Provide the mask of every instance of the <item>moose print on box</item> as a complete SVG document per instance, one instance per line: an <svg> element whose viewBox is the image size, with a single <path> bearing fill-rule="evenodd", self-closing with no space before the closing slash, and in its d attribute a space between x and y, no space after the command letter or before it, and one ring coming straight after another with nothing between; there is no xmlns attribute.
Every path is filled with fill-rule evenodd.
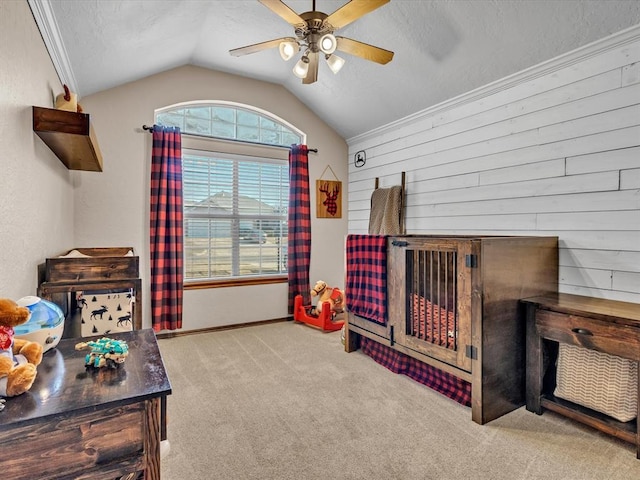
<svg viewBox="0 0 640 480"><path fill-rule="evenodd" d="M101 335L107 335L111 333L129 331L133 330L132 312L133 294L133 289L126 289L121 291L98 292L82 291L76 292L76 298L77 308L81 310L81 334L83 337Z"/></svg>

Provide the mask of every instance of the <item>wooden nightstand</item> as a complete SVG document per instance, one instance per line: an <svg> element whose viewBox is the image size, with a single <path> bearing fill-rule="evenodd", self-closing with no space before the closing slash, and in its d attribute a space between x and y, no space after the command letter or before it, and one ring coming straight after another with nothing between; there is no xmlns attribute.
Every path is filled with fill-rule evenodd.
<svg viewBox="0 0 640 480"><path fill-rule="evenodd" d="M640 304L614 301L567 294L553 294L520 300L526 307L527 352L526 357L526 409L541 415L546 408L636 445L637 456L640 460L640 434L638 430L638 418L629 422L620 422L611 417L574 403L553 396L556 383L556 363L559 342L577 346L629 359L636 362L640 361ZM636 394L640 397L640 389Z"/></svg>

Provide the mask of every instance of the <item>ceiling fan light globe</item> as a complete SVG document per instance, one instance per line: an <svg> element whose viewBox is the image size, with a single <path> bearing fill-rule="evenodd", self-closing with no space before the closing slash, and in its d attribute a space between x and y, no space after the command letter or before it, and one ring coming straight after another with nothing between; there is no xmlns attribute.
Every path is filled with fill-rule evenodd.
<svg viewBox="0 0 640 480"><path fill-rule="evenodd" d="M344 65L345 63L345 59L334 54L326 57L326 61L329 67L334 74L337 74Z"/></svg>
<svg viewBox="0 0 640 480"><path fill-rule="evenodd" d="M281 42L279 46L279 52L283 60L287 61L293 57L299 50L299 45L295 42L287 41L285 42Z"/></svg>
<svg viewBox="0 0 640 480"><path fill-rule="evenodd" d="M336 37L332 34L329 33L324 35L320 38L319 45L320 50L324 53L329 55L333 53L336 49L337 45L337 41Z"/></svg>
<svg viewBox="0 0 640 480"><path fill-rule="evenodd" d="M309 69L309 61L307 57L303 57L294 65L293 72L296 77L303 79L306 77Z"/></svg>

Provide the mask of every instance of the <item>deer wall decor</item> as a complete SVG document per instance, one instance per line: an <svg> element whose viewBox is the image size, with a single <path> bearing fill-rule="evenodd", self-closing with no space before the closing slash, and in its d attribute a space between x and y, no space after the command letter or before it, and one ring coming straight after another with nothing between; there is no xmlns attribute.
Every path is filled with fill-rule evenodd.
<svg viewBox="0 0 640 480"><path fill-rule="evenodd" d="M340 182L324 182L319 188L319 192L324 193L325 195L325 200L321 203L326 207L326 211L329 215L334 216L338 213L338 203L337 201L340 194Z"/></svg>

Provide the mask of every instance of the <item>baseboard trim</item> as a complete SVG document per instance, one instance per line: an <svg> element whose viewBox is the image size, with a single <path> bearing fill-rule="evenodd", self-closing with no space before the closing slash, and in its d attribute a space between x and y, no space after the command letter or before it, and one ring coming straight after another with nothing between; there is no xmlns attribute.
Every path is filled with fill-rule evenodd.
<svg viewBox="0 0 640 480"><path fill-rule="evenodd" d="M279 323L293 320L293 317L284 317L282 318L237 324L204 328L198 329L174 331L162 333L157 333L156 336L159 339L166 339L183 336L196 334L207 333L236 329L269 324L275 323Z"/></svg>

